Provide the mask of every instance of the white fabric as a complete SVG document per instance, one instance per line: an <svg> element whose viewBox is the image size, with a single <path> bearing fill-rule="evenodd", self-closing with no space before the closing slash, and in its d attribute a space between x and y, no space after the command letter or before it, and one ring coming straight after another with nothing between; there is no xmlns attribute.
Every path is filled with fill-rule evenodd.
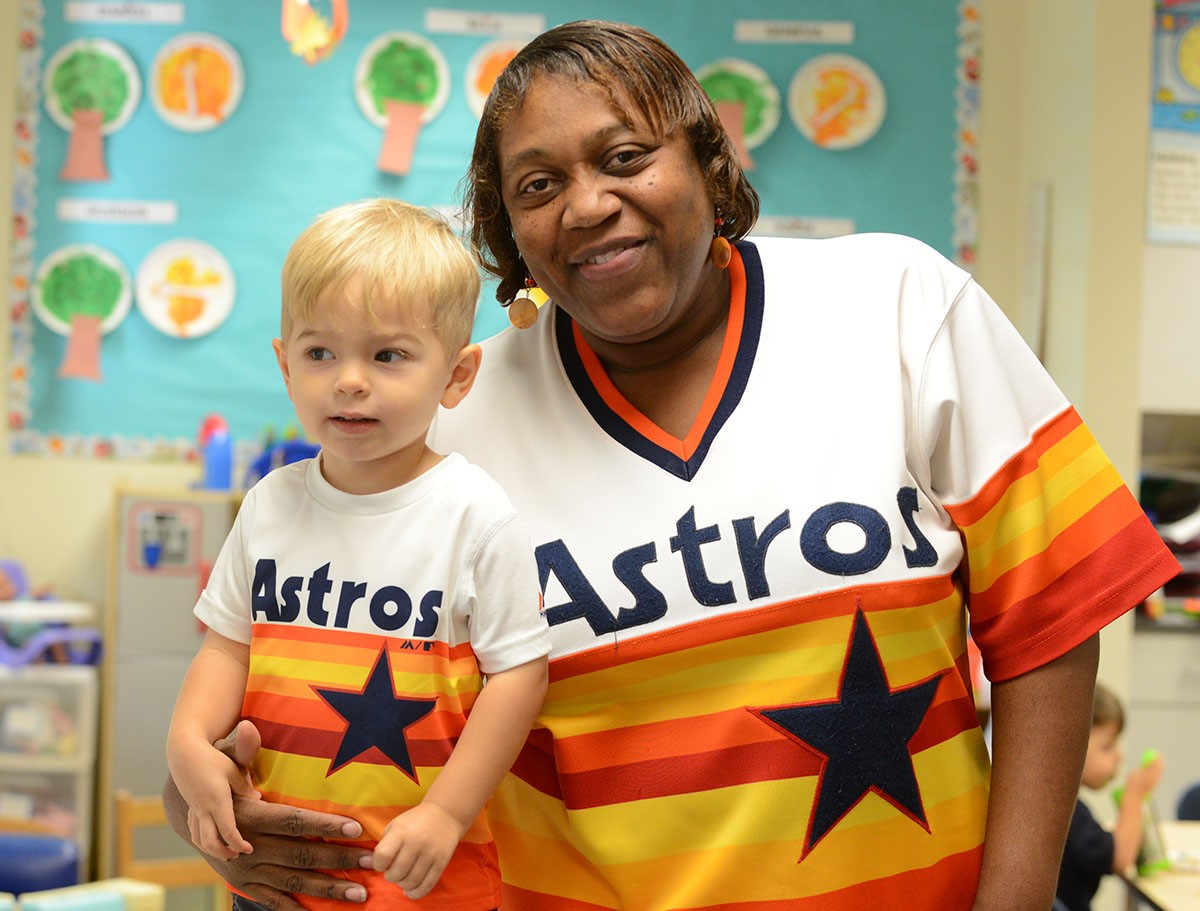
<svg viewBox="0 0 1200 911"><path fill-rule="evenodd" d="M942 507L967 500L1050 419L1070 406L994 303L969 275L920 242L892 235L861 235L829 240L756 239L763 264L765 315L745 390L690 480L676 476L636 453L598 425L573 387L558 354L552 307L527 331L508 330L484 343L483 368L473 391L456 409L439 413L431 446L462 452L505 486L544 560L549 550L567 551L602 602L615 628L601 632L583 618L563 620L556 607L568 601L553 571L543 580L556 657L732 612L847 587L954 573L962 558L961 537ZM891 542L882 564L850 579L813 565L799 546L803 526L819 509L857 503L885 518ZM763 570L770 592L752 588L735 526L759 536L775 520L785 528L768 545ZM935 562L911 567L904 551L918 546L897 503L904 488L916 488L918 509L911 519L936 552ZM831 550L852 554L863 546L864 532L847 520L828 527L825 539ZM732 585L733 598L707 597L703 577L715 585ZM685 566L688 539L703 569ZM662 592L661 606L638 599Z"/></svg>
<svg viewBox="0 0 1200 911"><path fill-rule="evenodd" d="M498 673L547 654L549 639L544 619L539 615L539 585L528 535L503 491L479 468L453 453L430 470L402 487L371 495L351 495L335 489L323 479L317 458L274 469L248 492L194 613L221 636L249 644L253 622L282 622L267 609L255 610L252 599L265 599L286 616L290 599L295 624L440 640L453 646L469 642L483 674ZM442 592L435 630L425 626L421 604L429 592ZM274 584L255 584L256 567L265 567L275 563ZM405 618L404 598L392 586L403 590L412 604ZM328 593L321 597L322 579L328 578Z"/></svg>

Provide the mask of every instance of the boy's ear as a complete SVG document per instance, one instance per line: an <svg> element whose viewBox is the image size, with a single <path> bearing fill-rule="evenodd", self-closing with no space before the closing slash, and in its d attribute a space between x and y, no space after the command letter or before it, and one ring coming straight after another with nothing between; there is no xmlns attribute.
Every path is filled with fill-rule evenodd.
<svg viewBox="0 0 1200 911"><path fill-rule="evenodd" d="M291 397L290 378L290 374L286 356L286 348L281 338L274 338L272 345L285 385L289 398Z"/></svg>
<svg viewBox="0 0 1200 911"><path fill-rule="evenodd" d="M481 347L477 344L469 344L460 350L454 363L450 378L444 391L441 403L445 408L453 408L463 400L472 387L478 373L482 357Z"/></svg>

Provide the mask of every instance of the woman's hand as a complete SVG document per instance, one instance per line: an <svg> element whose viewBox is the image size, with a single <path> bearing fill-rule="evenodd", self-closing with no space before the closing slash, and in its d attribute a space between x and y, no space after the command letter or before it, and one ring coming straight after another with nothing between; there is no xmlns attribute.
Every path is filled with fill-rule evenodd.
<svg viewBox="0 0 1200 911"><path fill-rule="evenodd" d="M266 802L256 798L234 796L233 806L239 832L255 847L253 853L241 855L227 862L202 854L211 867L240 892L275 911L304 911L290 892L349 902L365 902L366 892L362 885L328 875L320 870L371 868L372 853L368 850L310 840L316 838L349 839L361 837L361 824L347 817ZM258 732L250 722L242 721L230 736L215 744L230 757L240 766L247 767L261 744ZM164 786L163 799L169 823L179 836L189 841L187 816L188 809L172 779Z"/></svg>

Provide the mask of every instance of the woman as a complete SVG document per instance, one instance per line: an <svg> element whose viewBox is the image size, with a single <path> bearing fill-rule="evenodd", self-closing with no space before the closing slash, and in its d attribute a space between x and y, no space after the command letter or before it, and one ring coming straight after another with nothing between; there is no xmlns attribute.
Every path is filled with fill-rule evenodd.
<svg viewBox="0 0 1200 911"><path fill-rule="evenodd" d="M482 375L467 406L441 416L434 448L461 450L504 484L535 539L553 645L550 691L536 730L491 806L510 908L870 907L964 909L1049 907L1086 744L1099 629L1177 572L1177 566L1074 412L1008 323L972 279L923 245L900 237L864 236L825 241L745 241L758 205L710 103L679 57L647 32L615 23L577 22L554 28L527 45L499 78L482 117L466 188L473 237L505 300L536 283L552 300L529 331L509 331L486 344ZM347 897L346 888L295 870L285 842L265 839L257 870L223 869L248 894L275 907L292 907L278 888ZM968 684L964 617L968 616L993 684L994 766L991 775ZM267 813L250 806L238 819L243 834Z"/></svg>

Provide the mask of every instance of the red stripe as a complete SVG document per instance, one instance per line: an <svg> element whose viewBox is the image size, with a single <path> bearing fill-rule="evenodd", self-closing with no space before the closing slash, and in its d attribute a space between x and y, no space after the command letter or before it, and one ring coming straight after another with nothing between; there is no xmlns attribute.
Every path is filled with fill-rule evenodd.
<svg viewBox="0 0 1200 911"><path fill-rule="evenodd" d="M331 760L337 753L342 740L343 732L320 731L293 725L276 723L250 714L249 719L256 725L262 736L264 748L292 755ZM409 737L407 743L413 766L438 767L445 765L455 744L456 739L426 739ZM352 761L392 767L395 763L376 748L371 748Z"/></svg>
<svg viewBox="0 0 1200 911"><path fill-rule="evenodd" d="M1122 486L1112 491L1046 545L1042 551L1014 566L996 578L988 588L971 594L970 602L973 619L987 621L1012 605L1021 603L1039 595L1047 586L1051 586L1080 561L1085 560L1104 546L1098 544L1133 523L1146 520L1143 512L1127 489Z"/></svg>
<svg viewBox="0 0 1200 911"><path fill-rule="evenodd" d="M656 731L663 727L681 748L695 745L690 733L715 729L729 731L741 720L757 737L751 741L743 734L729 739L739 741L726 747L624 763L614 761L620 755L637 753L626 745L619 731L607 737L589 734L586 747L573 742L577 738L564 738L552 753L547 732L537 730L513 767L514 774L533 788L560 799L572 810L731 787L751 783L819 775L825 759L822 754L778 733L747 710L738 709L712 716L653 725ZM954 677L947 677L939 687L959 695L935 701L909 745L911 754L917 754L978 726L972 698L953 685ZM571 771L572 757L589 761L604 754L614 758L608 764Z"/></svg>
<svg viewBox="0 0 1200 911"><path fill-rule="evenodd" d="M1075 647L1148 596L1181 570L1177 561L1166 549L1150 523L1142 513L1086 558L1076 564L1045 589L1008 607L1003 613L979 623L972 620L972 633L984 656L986 675L994 682L1010 679L1044 664ZM1049 627L1042 627L1037 639L1027 636L1027 615L1033 613L1054 619ZM1113 579L1106 588L1096 589L1097 579Z"/></svg>

